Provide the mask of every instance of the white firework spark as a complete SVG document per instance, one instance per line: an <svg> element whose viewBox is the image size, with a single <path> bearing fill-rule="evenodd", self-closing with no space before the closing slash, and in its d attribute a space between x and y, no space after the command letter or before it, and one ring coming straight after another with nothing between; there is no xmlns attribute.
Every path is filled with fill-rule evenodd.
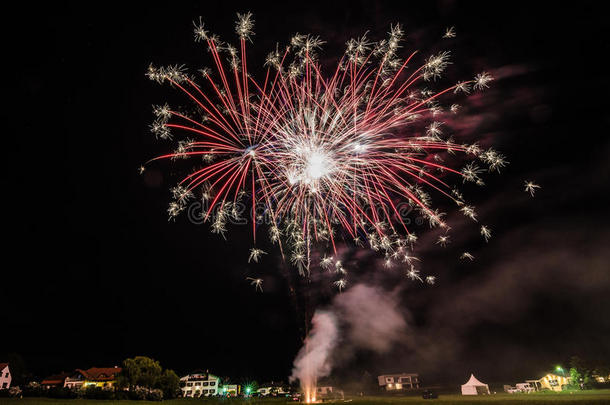
<svg viewBox="0 0 610 405"><path fill-rule="evenodd" d="M332 256L324 256L321 261L320 264L320 266L324 269L328 269L332 266L333 258Z"/></svg>
<svg viewBox="0 0 610 405"><path fill-rule="evenodd" d="M250 284L254 286L255 286L255 290L257 290L261 292L263 292L262 283L263 283L263 279L259 278L255 278L247 277L246 280L250 281Z"/></svg>
<svg viewBox="0 0 610 405"><path fill-rule="evenodd" d="M475 210L473 206L465 205L460 210L465 216L470 218L475 221L476 221L476 214Z"/></svg>
<svg viewBox="0 0 610 405"><path fill-rule="evenodd" d="M488 227L484 225L482 225L480 229L480 233L484 238L487 243L491 237L491 229Z"/></svg>
<svg viewBox="0 0 610 405"><path fill-rule="evenodd" d="M463 252L460 257L461 260L469 259L468 260L472 261L474 260L474 256L471 253L467 252Z"/></svg>
<svg viewBox="0 0 610 405"><path fill-rule="evenodd" d="M338 289L340 293L346 286L347 284L347 281L344 279L340 279L336 281L333 283Z"/></svg>
<svg viewBox="0 0 610 405"><path fill-rule="evenodd" d="M487 72L483 72L475 76L473 88L476 90L481 90L489 87L489 83L493 80L493 77Z"/></svg>
<svg viewBox="0 0 610 405"><path fill-rule="evenodd" d="M248 259L248 263L251 263L249 262L253 261L257 264L262 255L268 254L261 249L253 248L250 250L250 254Z"/></svg>
<svg viewBox="0 0 610 405"><path fill-rule="evenodd" d="M437 242L436 243L443 247L446 247L450 242L450 236L448 235L441 235L437 240Z"/></svg>
<svg viewBox="0 0 610 405"><path fill-rule="evenodd" d="M443 36L443 38L455 38L456 36L455 28L453 26L447 28Z"/></svg>
<svg viewBox="0 0 610 405"><path fill-rule="evenodd" d="M410 279L414 281L416 280L421 281L422 281L422 277L421 279L420 273L415 267L411 265L409 269L406 273L406 276Z"/></svg>
<svg viewBox="0 0 610 405"><path fill-rule="evenodd" d="M531 193L530 194L533 198L534 196L537 188L538 189L542 187L531 181L525 181L525 192Z"/></svg>

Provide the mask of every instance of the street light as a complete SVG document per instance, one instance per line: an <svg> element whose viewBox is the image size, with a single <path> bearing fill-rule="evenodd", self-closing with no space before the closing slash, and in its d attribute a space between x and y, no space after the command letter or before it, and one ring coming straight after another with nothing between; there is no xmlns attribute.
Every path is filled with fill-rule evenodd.
<svg viewBox="0 0 610 405"><path fill-rule="evenodd" d="M565 373L562 367L558 365L557 367L556 365L556 370L557 372L561 372L561 374L564 378L565 377Z"/></svg>

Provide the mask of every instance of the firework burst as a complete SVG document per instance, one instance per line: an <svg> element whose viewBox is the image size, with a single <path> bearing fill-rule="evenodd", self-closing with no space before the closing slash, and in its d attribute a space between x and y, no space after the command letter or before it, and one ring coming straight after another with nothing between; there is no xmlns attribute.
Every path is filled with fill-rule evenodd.
<svg viewBox="0 0 610 405"><path fill-rule="evenodd" d="M450 130L442 118L445 114L453 115L458 112L458 104L442 107L439 99L486 88L492 79L487 71L438 91L428 89L450 64L449 51L419 59L416 51L401 57L398 53L404 33L400 25L391 26L388 38L372 43L366 36L348 41L346 51L330 74L325 75L317 55L323 41L311 35L296 34L285 48L279 46L266 57L266 73L262 81L255 80L248 72L245 43L252 41L254 21L251 13L239 14L235 29L240 41L236 48L208 32L201 21L194 25L195 40L206 44L215 69L201 68L197 78L180 66L158 68L151 65L147 73L149 78L160 83L168 83L183 93L200 111L194 115L166 105L154 107L156 118L150 129L160 139L170 140L182 136L174 151L152 159L188 159L192 167L172 191L174 198L168 211L171 219L184 210L189 200L199 193L207 204L203 215L215 233L226 235L228 222L242 212L236 207L245 206L251 215L254 246L248 260L257 262L264 252L255 247L261 208L268 223L269 237L304 275L310 269L312 244L326 242L336 255L337 239L352 239L357 246L367 240L372 249L384 252L389 268L394 261L408 263L407 278L422 280L408 253L417 239L401 214L400 207L406 204L434 226L447 228L442 213L432 206L431 191L456 202L464 215L476 221L475 210L450 183L471 182L482 185L480 164L497 171L506 165L505 158L495 150L482 150L478 144L464 144L442 136ZM333 258L325 255L320 266L330 270L333 266ZM449 241L449 236L441 236L438 243L444 247ZM443 37L452 39L456 32L450 27ZM491 233L483 226L480 232L487 241ZM340 289L346 286L343 278L334 283ZM337 261L334 267L344 275L345 270Z"/></svg>

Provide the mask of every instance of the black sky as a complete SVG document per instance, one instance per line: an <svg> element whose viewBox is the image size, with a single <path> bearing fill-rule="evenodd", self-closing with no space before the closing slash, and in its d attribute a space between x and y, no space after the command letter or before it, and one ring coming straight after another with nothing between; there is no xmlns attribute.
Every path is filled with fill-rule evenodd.
<svg viewBox="0 0 610 405"><path fill-rule="evenodd" d="M468 75L487 69L502 74L475 108L483 120L476 131L508 156L510 165L501 176L488 176L488 187L465 190L496 235L485 247L476 236L476 229L450 217L457 234L449 250L431 246L435 236L422 230L422 270L440 278L437 287L402 286L400 303L410 324L410 340L389 359L360 354L354 364L373 373L385 368L418 371L430 381L459 381L475 370L487 381L529 377L574 354L610 363L610 248L608 208L609 160L607 94L609 78L601 58L607 51L608 22L592 2L579 2L559 8L556 2L401 2L296 2L277 4L204 1L178 5L166 2L164 6L90 3L38 8L26 4L5 19L4 87L18 90L5 96L2 169L4 241L2 245L0 349L20 353L36 375L84 367L118 365L126 356L149 355L181 373L204 367L223 375L268 379L286 378L303 336L302 301L297 307L287 291L299 282L274 254L257 266L248 265L249 227L233 227L226 241L184 218L167 222L171 167L160 165L142 177L136 170L141 163L167 149L148 132L152 105L177 98L170 88L157 86L144 76L148 64L184 64L193 69L212 63L202 46L193 42L191 21L200 16L224 39L232 38L234 13L250 10L256 15L256 35L248 53L253 71L276 42L286 43L294 32L314 33L325 39L323 62L340 53L345 41L368 30L372 39L381 39L395 21L406 25L406 49L438 49L444 28L455 25L458 35L453 49L454 75ZM379 264L371 253L346 253L360 280L394 290L399 278L372 276ZM534 179L543 186L534 200L521 190L524 179ZM256 293L244 278L255 274L265 277L265 294ZM322 282L310 302L326 302L333 291ZM465 248L474 252L478 260L467 266L455 259Z"/></svg>

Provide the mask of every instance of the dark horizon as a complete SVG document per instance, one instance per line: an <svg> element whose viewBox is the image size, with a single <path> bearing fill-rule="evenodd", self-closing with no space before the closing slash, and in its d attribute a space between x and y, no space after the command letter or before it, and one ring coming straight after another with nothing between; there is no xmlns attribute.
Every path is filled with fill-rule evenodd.
<svg viewBox="0 0 610 405"><path fill-rule="evenodd" d="M153 119L151 105L180 98L169 86L160 86L144 77L148 65L185 64L191 71L211 63L207 50L193 41L192 21L201 16L212 31L232 41L235 12L253 11L256 34L247 52L253 75L261 75L265 56L277 42L285 44L295 32L312 33L327 41L320 53L322 62L332 66L347 40L368 31L371 40L383 39L392 22L403 23L407 38L401 54L419 48L425 55L443 48L441 37L446 27L456 26L457 36L452 48L451 74L463 78L489 69L498 77L476 103L483 121L478 134L508 157L510 164L499 174L486 175L486 188L465 187L465 195L477 206L482 223L490 224L495 236L486 244L456 214L448 218L457 232L446 250L433 243L437 234L421 225L418 253L424 273L439 276L435 286L419 285L380 271L378 254L341 248L355 272L352 284L366 283L395 294L409 329L409 342L384 357L360 351L336 375L350 375L349 368L375 375L384 371L419 372L423 382L464 383L472 371L486 383L532 378L575 355L603 364L610 364L610 257L608 116L604 98L609 82L601 59L607 50L608 25L595 3L579 2L577 7L508 2L486 6L477 2L442 1L405 4L359 2L277 5L236 2L193 3L181 6L71 5L19 11L4 36L9 39L6 81L18 87L8 109L3 177L5 222L4 264L0 293L6 315L0 329L0 354L18 352L36 377L82 368L119 365L127 356L148 355L179 374L203 368L218 375L262 381L287 379L304 335L304 325L315 309L327 306L336 292L319 277L306 284L267 241L262 243L269 254L258 264L247 263L252 239L247 226L232 226L226 240L209 232L208 225L193 225L184 214L168 223L166 212L174 168L161 163L140 176L137 170L142 163L168 149L170 144L156 141L148 128ZM523 191L523 181L532 179L542 186L533 199ZM264 278L264 293L258 293L245 279L254 275ZM477 256L470 264L456 259L466 248Z"/></svg>

